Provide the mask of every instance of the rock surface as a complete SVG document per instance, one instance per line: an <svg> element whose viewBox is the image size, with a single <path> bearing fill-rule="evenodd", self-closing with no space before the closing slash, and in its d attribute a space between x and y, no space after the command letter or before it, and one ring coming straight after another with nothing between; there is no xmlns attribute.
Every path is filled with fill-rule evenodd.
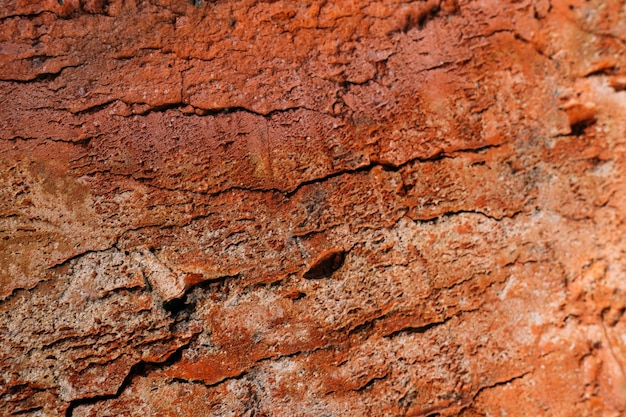
<svg viewBox="0 0 626 417"><path fill-rule="evenodd" d="M502 1L462 0L294 2L151 0L5 0L0 11L0 414L43 416L270 416L617 416L626 414L626 91L626 5L624 1L540 0Z"/></svg>

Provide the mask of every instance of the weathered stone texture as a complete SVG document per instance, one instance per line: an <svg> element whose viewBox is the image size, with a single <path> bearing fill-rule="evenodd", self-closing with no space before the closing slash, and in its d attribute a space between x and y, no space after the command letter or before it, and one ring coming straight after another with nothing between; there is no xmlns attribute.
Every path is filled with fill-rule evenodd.
<svg viewBox="0 0 626 417"><path fill-rule="evenodd" d="M626 414L626 81L626 5L624 1L541 0L501 1L461 0L296 2L151 0L5 0L0 11L0 415L65 416L259 416L617 416Z"/></svg>

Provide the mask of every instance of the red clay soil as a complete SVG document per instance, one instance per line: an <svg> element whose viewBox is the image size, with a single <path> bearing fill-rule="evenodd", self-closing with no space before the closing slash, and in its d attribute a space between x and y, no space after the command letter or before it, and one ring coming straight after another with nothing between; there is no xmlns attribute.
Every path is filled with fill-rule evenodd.
<svg viewBox="0 0 626 417"><path fill-rule="evenodd" d="M613 0L425 1L83 0L2 0L0 10L0 416L617 416L626 414L626 49L626 2Z"/></svg>

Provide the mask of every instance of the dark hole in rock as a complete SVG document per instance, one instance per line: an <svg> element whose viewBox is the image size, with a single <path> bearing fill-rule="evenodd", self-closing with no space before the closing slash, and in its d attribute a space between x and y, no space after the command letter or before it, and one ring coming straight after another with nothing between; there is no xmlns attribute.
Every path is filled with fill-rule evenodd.
<svg viewBox="0 0 626 417"><path fill-rule="evenodd" d="M182 313L188 306L185 301L183 296L183 298L170 300L171 301L165 302L163 306L166 311L170 312L172 316L176 316Z"/></svg>
<svg viewBox="0 0 626 417"><path fill-rule="evenodd" d="M304 278L309 279L314 279L327 278L331 276L333 272L340 268L343 264L345 257L345 251L334 250L322 254L310 267L308 271L304 274Z"/></svg>

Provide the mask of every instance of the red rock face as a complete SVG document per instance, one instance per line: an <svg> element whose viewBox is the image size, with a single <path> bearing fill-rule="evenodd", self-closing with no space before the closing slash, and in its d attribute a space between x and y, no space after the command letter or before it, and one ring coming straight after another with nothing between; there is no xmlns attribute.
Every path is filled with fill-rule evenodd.
<svg viewBox="0 0 626 417"><path fill-rule="evenodd" d="M44 416L255 416L616 416L626 413L626 238L626 4L622 1L543 1L291 2L151 0L6 0L0 12L0 414Z"/></svg>

